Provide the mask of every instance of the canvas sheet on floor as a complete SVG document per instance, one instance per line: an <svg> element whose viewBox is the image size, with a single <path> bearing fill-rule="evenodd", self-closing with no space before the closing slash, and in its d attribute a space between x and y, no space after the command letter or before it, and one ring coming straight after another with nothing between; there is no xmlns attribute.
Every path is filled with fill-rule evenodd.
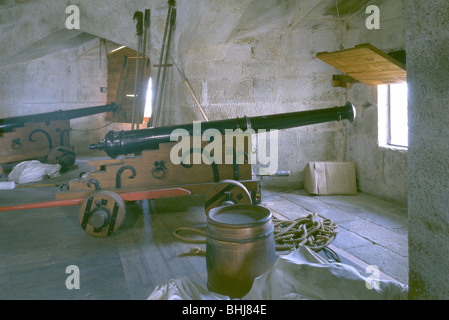
<svg viewBox="0 0 449 320"><path fill-rule="evenodd" d="M271 268L256 279L250 291L241 300L296 300L300 299L345 300L355 299L360 300L406 300L408 296L408 286L395 281L379 279L375 279L371 276L367 277L363 276L354 267L340 263L328 263L316 253L303 246L288 255L279 256ZM212 292L202 285L188 279L173 279L165 284L157 286L148 298L150 300L217 300L229 299L229 297Z"/></svg>

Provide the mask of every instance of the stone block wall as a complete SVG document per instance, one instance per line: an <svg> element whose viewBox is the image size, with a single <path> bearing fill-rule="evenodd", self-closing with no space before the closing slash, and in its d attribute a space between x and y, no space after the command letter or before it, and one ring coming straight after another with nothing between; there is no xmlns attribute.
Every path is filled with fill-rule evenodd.
<svg viewBox="0 0 449 320"><path fill-rule="evenodd" d="M333 51L368 42L384 50L403 49L405 41L402 1L381 1L381 30L369 30L365 28L366 15L363 8L351 16L340 17L324 12L323 8L333 5L333 1L323 0L317 5L316 1L234 1L228 2L198 0L194 1L178 0L176 25L173 35L166 82L161 124L179 124L203 119L184 82L187 80L210 120L324 108L345 104L348 100L354 103L358 113L356 121L351 124L345 122L321 124L279 131L278 139L279 150L277 170L290 170L291 177L263 178L263 184L298 188L302 187L303 169L308 161L355 161L358 166L358 181L360 190L405 203L407 196L405 169L399 172L393 168L406 168L406 154L380 148L377 143L377 104L375 87L355 84L349 89L332 87L332 75L342 73L315 57L317 52ZM34 113L104 104L106 95L99 90L106 85L106 57L99 57L99 37L136 49L135 22L131 19L135 10L144 10L148 5L143 1L130 3L112 2L108 5L82 1L78 5L80 9L80 31L65 30L65 5L52 6L48 1L39 0L18 5L6 6L1 14L6 16L30 12L15 23L9 17L3 25L5 31L0 39L1 99L0 117L16 116L20 113ZM72 135L77 151L85 150L85 144L99 141L109 129L127 128L119 124L107 125L101 116L93 116L88 120L74 120ZM158 63L167 8L166 1L151 4L152 14L149 40L147 50L154 64ZM157 70L154 66L152 74L154 78ZM372 107L362 107L369 101Z"/></svg>
<svg viewBox="0 0 449 320"><path fill-rule="evenodd" d="M408 172L409 184L409 271L410 299L449 299L449 253L448 249L449 237L448 229L449 225L449 183L449 151L448 147L449 141L447 102L449 98L448 84L449 80L448 66L449 14L449 3L445 1L419 1L411 0L406 3L408 63L410 146L409 151L409 168Z"/></svg>

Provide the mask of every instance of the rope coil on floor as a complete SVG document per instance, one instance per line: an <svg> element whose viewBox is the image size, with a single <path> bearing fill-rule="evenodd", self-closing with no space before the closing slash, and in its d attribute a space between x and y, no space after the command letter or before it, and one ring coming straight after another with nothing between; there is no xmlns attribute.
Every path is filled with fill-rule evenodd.
<svg viewBox="0 0 449 320"><path fill-rule="evenodd" d="M335 224L329 219L316 220L317 214L314 213L304 217L292 220L283 220L273 217L272 222L274 229L274 238L276 251L280 254L287 254L295 250L300 246L304 245L317 252L328 246L335 238L338 233L337 229L338 225ZM185 242L198 244L202 243L206 243L206 234L204 230L196 228L181 227L174 230L173 235L177 238ZM201 238L195 237L183 236L179 234L181 232L192 232L200 235ZM204 251L197 247L191 249L192 254L204 254Z"/></svg>
<svg viewBox="0 0 449 320"><path fill-rule="evenodd" d="M293 220L282 220L275 218L271 219L274 227L274 238L277 251L282 254L287 254L293 251L297 248L302 245L309 247L312 250L316 252L328 246L335 238L338 233L337 229L337 225L333 223L331 219L316 220L317 214L310 214L306 217L300 218Z"/></svg>
<svg viewBox="0 0 449 320"><path fill-rule="evenodd" d="M174 230L173 233L174 236L184 242L198 244L206 243L206 239L204 239L206 235L205 231L197 228L181 227ZM199 247L191 247L190 250L189 254L192 255L205 255L206 253L207 252ZM188 232L186 233L192 232L198 234L204 238L200 238L196 237L194 238L180 235L179 232Z"/></svg>
<svg viewBox="0 0 449 320"><path fill-rule="evenodd" d="M201 235L202 236L206 237L206 235L205 231L197 228L181 227L173 231L173 235L177 238L185 242L190 243L206 243L206 239L198 238L193 238L185 236L181 236L178 232L185 231L196 233Z"/></svg>

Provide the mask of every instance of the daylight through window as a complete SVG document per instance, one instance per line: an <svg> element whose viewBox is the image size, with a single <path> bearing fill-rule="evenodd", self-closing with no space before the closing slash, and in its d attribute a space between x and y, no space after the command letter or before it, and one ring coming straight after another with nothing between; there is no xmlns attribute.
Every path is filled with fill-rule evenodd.
<svg viewBox="0 0 449 320"><path fill-rule="evenodd" d="M147 90L145 106L144 111L144 120L147 121L148 121L151 116L152 112L152 80L150 76L148 83L148 87Z"/></svg>
<svg viewBox="0 0 449 320"><path fill-rule="evenodd" d="M390 127L389 144L398 146L407 147L408 145L408 127L407 104L407 83L401 83L399 84L393 84L389 86L389 105Z"/></svg>
<svg viewBox="0 0 449 320"><path fill-rule="evenodd" d="M407 103L407 83L397 83L399 84L383 85L378 85L378 92L379 118L379 143L382 145L404 147L408 147L408 126Z"/></svg>

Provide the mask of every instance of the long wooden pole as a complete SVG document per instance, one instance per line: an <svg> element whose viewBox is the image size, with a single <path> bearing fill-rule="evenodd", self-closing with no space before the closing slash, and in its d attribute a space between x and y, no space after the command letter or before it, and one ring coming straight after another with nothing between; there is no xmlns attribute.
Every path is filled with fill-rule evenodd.
<svg viewBox="0 0 449 320"><path fill-rule="evenodd" d="M203 109L197 99L188 82L187 79L184 79L184 82L188 90L195 102L202 115L205 120L205 121L209 121Z"/></svg>
<svg viewBox="0 0 449 320"><path fill-rule="evenodd" d="M158 98L157 103L158 113L154 116L157 116L156 120L157 120L155 124L159 124L159 123L161 119L161 108L163 97L164 90L165 86L165 80L167 68L168 59L171 39L173 28L175 23L176 15L176 7L173 7L171 10L170 20L170 24L167 42L166 46L166 50L164 60L162 77L160 85L162 85L158 89Z"/></svg>
<svg viewBox="0 0 449 320"><path fill-rule="evenodd" d="M137 50L135 79L134 90L133 106L132 115L132 130L134 130L136 119L135 120L136 114L136 106L140 97L139 98L136 96L141 94L138 91L139 67L140 53L142 42L142 34L143 28L142 30L143 22L143 13L139 11L136 11L134 15L133 19L137 19L137 26L136 26L138 41Z"/></svg>
<svg viewBox="0 0 449 320"><path fill-rule="evenodd" d="M141 74L140 85L139 102L137 111L136 122L136 126L139 130L142 114L144 112L145 102L142 98L146 97L146 93L147 87L144 86L144 78L146 66L146 51L147 35L150 22L150 9L146 9L144 19L144 35L143 42L142 57Z"/></svg>
<svg viewBox="0 0 449 320"><path fill-rule="evenodd" d="M166 21L161 49L159 63L158 70L156 78L156 81L152 83L153 92L152 95L152 114L150 118L150 120L147 127L151 127L155 125L155 115L159 112L158 110L158 106L156 105L157 101L157 97L159 89L159 84L162 67L164 53L165 49L166 39L168 32L168 26L169 26L172 7L172 6L169 2L169 7L167 13Z"/></svg>

